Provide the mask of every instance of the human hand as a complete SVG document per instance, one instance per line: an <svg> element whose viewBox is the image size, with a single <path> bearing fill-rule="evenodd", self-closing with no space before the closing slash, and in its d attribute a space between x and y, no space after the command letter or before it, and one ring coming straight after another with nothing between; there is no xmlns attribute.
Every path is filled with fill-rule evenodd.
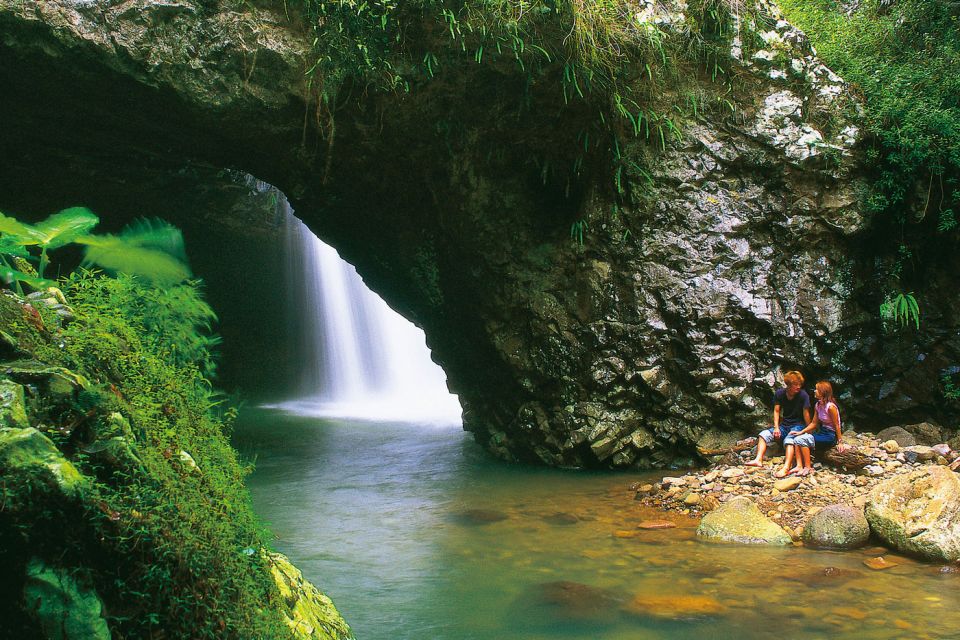
<svg viewBox="0 0 960 640"><path fill-rule="evenodd" d="M773 432L774 437L779 439L781 434L780 432L780 428L778 427L774 427Z"/></svg>
<svg viewBox="0 0 960 640"><path fill-rule="evenodd" d="M845 445L845 444L840 443L836 445L836 449L838 453L842 453L850 448L849 445Z"/></svg>

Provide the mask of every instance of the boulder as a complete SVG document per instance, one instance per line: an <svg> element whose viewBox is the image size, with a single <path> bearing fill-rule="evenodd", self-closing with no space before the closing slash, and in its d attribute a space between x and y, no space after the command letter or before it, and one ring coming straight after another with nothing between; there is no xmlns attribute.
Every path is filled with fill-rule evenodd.
<svg viewBox="0 0 960 640"><path fill-rule="evenodd" d="M15 429L7 428L0 428L0 476L19 473L27 474L32 473L49 480L67 497L77 497L85 483L85 478L72 463L68 461L49 438L34 428Z"/></svg>
<svg viewBox="0 0 960 640"><path fill-rule="evenodd" d="M262 551L261 556L268 565L279 591L281 608L283 615L295 638L302 639L328 638L332 640L353 640L354 636L349 626L343 619L331 600L304 578L301 572L282 554Z"/></svg>
<svg viewBox="0 0 960 640"><path fill-rule="evenodd" d="M945 433L944 429L933 423L925 422L915 424L905 425L902 428L915 437L917 444L930 446L944 441Z"/></svg>
<svg viewBox="0 0 960 640"><path fill-rule="evenodd" d="M82 585L66 570L49 566L38 558L34 558L28 564L24 592L24 599L28 613L33 615L47 640L110 640L111 635L103 615L103 603L95 591Z"/></svg>
<svg viewBox="0 0 960 640"><path fill-rule="evenodd" d="M934 459L936 454L932 447L921 445L916 445L914 446L907 447L902 450L906 462L910 463L917 462L927 462Z"/></svg>
<svg viewBox="0 0 960 640"><path fill-rule="evenodd" d="M21 428L29 427L26 409L23 386L3 378L0 382L0 427Z"/></svg>
<svg viewBox="0 0 960 640"><path fill-rule="evenodd" d="M696 533L697 537L708 541L750 544L790 545L792 540L788 532L765 516L752 501L745 497L739 496L730 500L702 518Z"/></svg>
<svg viewBox="0 0 960 640"><path fill-rule="evenodd" d="M891 427L881 430L877 435L877 439L883 442L893 440L901 447L907 447L917 444L916 438L912 434L901 427Z"/></svg>
<svg viewBox="0 0 960 640"><path fill-rule="evenodd" d="M873 532L893 548L930 560L945 561L960 561L960 477L945 467L937 466L926 466L882 483L872 490L866 506L866 517Z"/></svg>
<svg viewBox="0 0 960 640"><path fill-rule="evenodd" d="M866 543L870 535L869 524L864 515L863 510L846 504L834 504L826 507L815 514L807 523L804 528L801 536L804 543L809 546L821 548L840 549L850 549L859 547Z"/></svg>

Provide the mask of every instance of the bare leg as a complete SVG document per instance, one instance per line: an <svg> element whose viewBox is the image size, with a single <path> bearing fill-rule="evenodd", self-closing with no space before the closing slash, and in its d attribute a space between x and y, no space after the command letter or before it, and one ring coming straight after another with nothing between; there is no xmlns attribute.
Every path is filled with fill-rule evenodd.
<svg viewBox="0 0 960 640"><path fill-rule="evenodd" d="M767 443L763 438L759 438L758 444L757 453L756 457L752 460L745 463L745 466L754 466L758 467L762 466L763 460L767 447Z"/></svg>
<svg viewBox="0 0 960 640"><path fill-rule="evenodd" d="M811 449L808 447L800 447L800 452L803 459L804 475L808 475L814 472L812 465L811 456Z"/></svg>
<svg viewBox="0 0 960 640"><path fill-rule="evenodd" d="M775 477L782 478L786 476L794 459L795 447L794 445L787 445L786 448L785 460L783 466L775 473Z"/></svg>

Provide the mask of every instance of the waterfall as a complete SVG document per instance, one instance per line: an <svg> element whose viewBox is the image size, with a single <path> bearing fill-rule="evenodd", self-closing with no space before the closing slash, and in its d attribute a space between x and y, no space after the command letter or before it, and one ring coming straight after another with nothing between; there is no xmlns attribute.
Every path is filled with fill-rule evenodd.
<svg viewBox="0 0 960 640"><path fill-rule="evenodd" d="M457 397L447 391L444 371L432 361L422 331L390 308L384 301L366 287L354 267L340 258L333 248L325 244L289 212L286 217L288 268L292 290L301 365L298 398L275 406L300 414L334 417L440 423L460 423L461 409Z"/></svg>

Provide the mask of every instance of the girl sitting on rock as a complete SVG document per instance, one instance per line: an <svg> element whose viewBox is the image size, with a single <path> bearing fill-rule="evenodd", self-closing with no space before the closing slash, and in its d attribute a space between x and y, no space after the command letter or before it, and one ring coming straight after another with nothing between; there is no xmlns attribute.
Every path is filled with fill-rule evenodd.
<svg viewBox="0 0 960 640"><path fill-rule="evenodd" d="M801 431L790 434L797 451L796 460L796 466L788 473L805 476L814 472L811 462L811 452L818 444L828 448L835 444L839 452L846 450L846 446L841 443L842 436L839 409L835 402L831 383L827 381L818 381L815 390L816 403L813 420Z"/></svg>

